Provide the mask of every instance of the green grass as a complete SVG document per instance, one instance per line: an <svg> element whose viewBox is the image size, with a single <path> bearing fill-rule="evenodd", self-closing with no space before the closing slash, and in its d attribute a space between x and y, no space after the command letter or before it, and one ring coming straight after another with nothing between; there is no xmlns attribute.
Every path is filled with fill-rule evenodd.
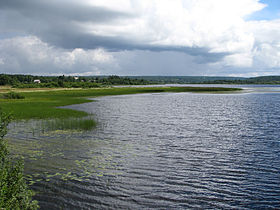
<svg viewBox="0 0 280 210"><path fill-rule="evenodd" d="M23 96L18 93L11 91L7 93L4 93L2 96L2 98L7 99L24 99L24 96Z"/></svg>
<svg viewBox="0 0 280 210"><path fill-rule="evenodd" d="M206 87L146 87L144 88L127 87L123 88L107 88L93 89L71 90L43 91L23 92L20 94L26 98L18 100L14 99L0 99L0 106L4 112L12 114L15 120L26 119L30 119L67 118L74 118L87 116L88 114L82 111L78 111L74 110L57 108L58 107L74 104L78 104L85 103L91 101L86 97L93 97L113 95L133 94L140 93L165 92L220 92L237 91L242 89L230 88Z"/></svg>

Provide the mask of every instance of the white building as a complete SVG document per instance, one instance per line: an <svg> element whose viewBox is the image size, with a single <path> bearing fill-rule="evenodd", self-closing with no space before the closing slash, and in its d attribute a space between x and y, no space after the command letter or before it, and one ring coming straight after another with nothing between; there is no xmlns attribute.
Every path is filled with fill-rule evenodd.
<svg viewBox="0 0 280 210"><path fill-rule="evenodd" d="M39 80L35 80L32 82L37 83L41 83L41 81Z"/></svg>

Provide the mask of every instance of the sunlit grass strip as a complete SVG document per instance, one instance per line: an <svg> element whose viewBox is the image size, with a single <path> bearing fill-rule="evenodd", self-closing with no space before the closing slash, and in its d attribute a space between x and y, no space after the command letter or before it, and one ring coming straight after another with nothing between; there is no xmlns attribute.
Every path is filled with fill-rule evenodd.
<svg viewBox="0 0 280 210"><path fill-rule="evenodd" d="M46 120L42 122L42 129L45 131L59 131L57 130L66 131L87 131L91 130L96 126L96 122L92 119L88 118L87 119L83 118L63 118L61 119L54 119Z"/></svg>

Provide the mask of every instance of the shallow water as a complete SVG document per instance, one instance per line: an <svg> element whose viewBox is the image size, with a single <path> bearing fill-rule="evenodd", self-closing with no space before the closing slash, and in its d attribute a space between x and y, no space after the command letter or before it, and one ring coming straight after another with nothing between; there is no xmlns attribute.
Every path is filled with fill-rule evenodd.
<svg viewBox="0 0 280 210"><path fill-rule="evenodd" d="M143 209L156 208L163 209L210 208L249 209L280 208L280 95L276 87L260 87L251 89L250 93L234 94L205 94L183 93L141 94L136 95L101 97L90 103L70 106L69 107L93 113L99 124L94 130L85 132L38 132L39 128L36 121L24 122L12 125L8 135L14 152L25 156L25 166L26 172L35 182L31 187L38 192L36 198L43 209L55 209L59 208L72 209Z"/></svg>

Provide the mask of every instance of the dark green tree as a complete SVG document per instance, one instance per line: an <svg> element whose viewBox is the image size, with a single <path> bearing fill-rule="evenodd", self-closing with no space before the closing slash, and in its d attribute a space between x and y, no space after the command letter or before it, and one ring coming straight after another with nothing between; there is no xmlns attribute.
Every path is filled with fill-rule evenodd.
<svg viewBox="0 0 280 210"><path fill-rule="evenodd" d="M24 179L23 172L23 165L22 161L13 161L10 156L7 147L7 143L3 138L6 134L8 125L11 120L11 116L4 113L0 110L0 209L10 210L33 209L38 209L37 201L33 201L31 197L35 194L30 190L29 190L27 185Z"/></svg>

